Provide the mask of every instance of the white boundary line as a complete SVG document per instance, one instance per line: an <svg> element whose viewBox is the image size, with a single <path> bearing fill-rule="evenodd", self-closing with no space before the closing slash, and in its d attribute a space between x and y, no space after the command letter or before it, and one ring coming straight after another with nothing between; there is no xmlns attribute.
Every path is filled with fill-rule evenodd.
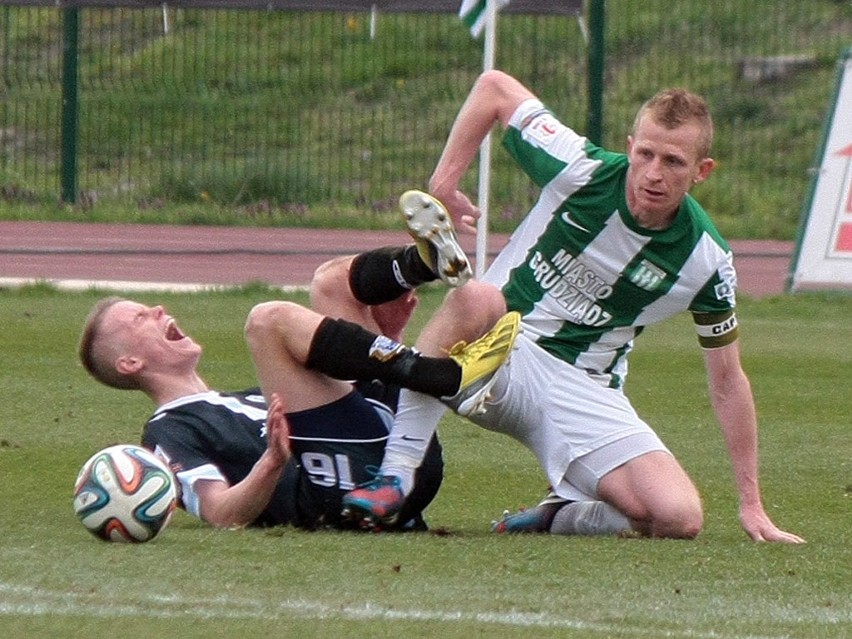
<svg viewBox="0 0 852 639"><path fill-rule="evenodd" d="M460 622L526 628L586 630L601 633L626 633L635 637L683 639L790 639L789 635L756 636L734 635L710 631L705 632L682 629L664 630L587 621L557 617L546 613L442 611L438 610L394 609L368 603L356 606L345 606L300 600L276 602L227 597L197 598L176 596L144 595L123 601L116 600L114 594L104 595L52 591L30 586L0 583L0 615L117 618L128 617L207 620L228 619L284 620L295 615L309 619L323 620L329 619L419 621L456 623Z"/></svg>
<svg viewBox="0 0 852 639"><path fill-rule="evenodd" d="M45 284L63 291L86 291L93 290L139 292L194 293L212 291L221 291L241 288L239 284L224 285L218 284L179 283L159 282L117 281L69 279L33 278L0 277L0 288L17 288ZM269 286L283 292L294 292L307 290L308 286L297 286Z"/></svg>

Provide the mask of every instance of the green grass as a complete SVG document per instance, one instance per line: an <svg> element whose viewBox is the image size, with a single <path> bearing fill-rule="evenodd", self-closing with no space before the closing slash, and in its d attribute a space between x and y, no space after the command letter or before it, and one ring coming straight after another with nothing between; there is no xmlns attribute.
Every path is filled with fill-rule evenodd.
<svg viewBox="0 0 852 639"><path fill-rule="evenodd" d="M86 533L71 509L72 482L80 465L94 451L114 442L135 442L152 407L143 396L105 389L86 377L74 354L80 324L99 293L59 293L41 286L17 291L0 290L0 350L4 355L0 412L0 540L0 635L11 637L272 637L502 637L766 639L820 639L849 637L852 627L849 582L850 465L848 372L852 363L849 296L805 295L740 301L744 363L751 376L762 425L762 482L767 509L778 524L809 539L804 547L756 544L747 540L736 519L736 497L721 438L707 404L701 358L687 316L647 331L637 344L627 389L641 413L655 426L694 478L705 499L706 528L693 542L602 538L496 537L488 533L488 523L504 509L532 503L544 492L544 481L530 453L510 440L449 417L441 426L448 474L440 494L427 513L431 525L447 534L385 535L279 530L215 531L180 512L158 540L141 546L106 544ZM210 383L225 390L252 384L252 368L240 333L248 308L274 293L254 286L244 290L188 295L136 295L142 302L162 302L206 348L201 372ZM428 290L411 329L411 339L440 300L439 290Z"/></svg>

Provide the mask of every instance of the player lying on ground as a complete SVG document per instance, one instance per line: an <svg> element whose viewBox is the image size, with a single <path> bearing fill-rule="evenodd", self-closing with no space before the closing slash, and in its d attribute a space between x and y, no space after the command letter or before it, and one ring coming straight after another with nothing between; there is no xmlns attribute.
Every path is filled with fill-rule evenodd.
<svg viewBox="0 0 852 639"><path fill-rule="evenodd" d="M390 247L328 262L318 269L311 285L312 310L294 303L279 301L258 304L250 313L244 330L261 388L232 394L212 390L197 371L202 349L163 308L112 297L100 301L88 315L78 352L88 373L110 387L143 391L157 407L143 430L142 443L166 458L180 483L182 508L219 527L290 524L304 528L353 526L341 513L341 495L371 478L370 469L380 463L396 405L399 384L406 384L437 397L453 397L475 410L497 368L509 354L517 327L517 314L508 316L476 342L456 347L448 357L424 358L398 342L416 304L413 287L439 278L453 286L462 285L471 273L444 209L420 192L407 192L400 200L416 243L402 248ZM425 529L422 512L436 494L442 479L442 458L438 440L432 437L421 468L417 472L410 500L390 529ZM327 376L367 381L353 384Z"/></svg>
<svg viewBox="0 0 852 639"><path fill-rule="evenodd" d="M510 364L499 371L485 412L471 418L483 427L513 436L534 452L553 490L539 506L498 521L495 531L594 534L636 532L657 537L694 538L703 528L703 509L697 488L655 432L638 416L623 391L629 351L644 327L688 309L694 317L707 371L711 403L721 427L739 495L739 519L746 532L753 540L800 543L804 540L775 526L763 508L758 481L757 423L750 383L741 365L734 308L736 279L731 252L704 210L687 192L709 177L715 164L709 155L714 129L706 103L698 96L682 90L664 90L646 103L638 113L624 154L599 149L559 121L532 92L506 73L491 71L480 76L460 110L429 184L432 192L445 204L461 229L472 223L479 213L458 186L484 137L499 123L505 129L504 146L541 191L538 201L486 273L485 280L453 290L415 343L420 353L435 356L455 340L477 332L508 310L521 312L523 332ZM392 520L411 488L423 451L446 407L427 395L404 391L379 478L369 487L357 490L343 499L348 508L374 520Z"/></svg>

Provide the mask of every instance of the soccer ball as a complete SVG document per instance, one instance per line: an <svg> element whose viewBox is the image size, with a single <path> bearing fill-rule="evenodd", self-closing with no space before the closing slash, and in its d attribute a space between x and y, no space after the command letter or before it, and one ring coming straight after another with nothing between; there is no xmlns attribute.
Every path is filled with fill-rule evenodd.
<svg viewBox="0 0 852 639"><path fill-rule="evenodd" d="M145 448L133 445L116 445L101 450L87 460L81 469L75 482L73 506L75 511L85 528L98 538L108 541L139 543L152 540L166 527L176 506L177 498L176 482L169 468L161 459Z"/></svg>

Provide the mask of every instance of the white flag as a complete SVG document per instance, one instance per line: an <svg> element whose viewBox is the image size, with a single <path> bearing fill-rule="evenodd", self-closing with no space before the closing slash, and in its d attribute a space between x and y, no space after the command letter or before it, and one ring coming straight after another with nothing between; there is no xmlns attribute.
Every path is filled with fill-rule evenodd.
<svg viewBox="0 0 852 639"><path fill-rule="evenodd" d="M459 16L469 29L474 38L478 38L485 26L487 15L487 0L463 0L459 12ZM496 0L498 11L509 4L510 0Z"/></svg>

